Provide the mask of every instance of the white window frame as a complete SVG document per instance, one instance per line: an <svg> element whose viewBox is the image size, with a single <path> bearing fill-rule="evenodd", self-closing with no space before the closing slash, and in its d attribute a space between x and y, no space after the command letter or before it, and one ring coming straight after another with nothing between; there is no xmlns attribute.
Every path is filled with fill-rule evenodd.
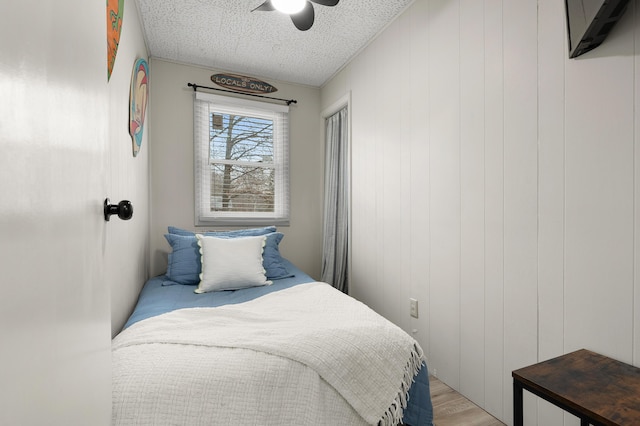
<svg viewBox="0 0 640 426"><path fill-rule="evenodd" d="M217 95L196 91L194 99L194 171L195 193L195 226L204 226L218 225L225 226L255 226L274 225L289 226L290 203L289 184L289 137L288 106ZM273 133L275 180L274 212L229 212L211 211L209 148L209 115L214 112L227 113L268 118L274 121Z"/></svg>

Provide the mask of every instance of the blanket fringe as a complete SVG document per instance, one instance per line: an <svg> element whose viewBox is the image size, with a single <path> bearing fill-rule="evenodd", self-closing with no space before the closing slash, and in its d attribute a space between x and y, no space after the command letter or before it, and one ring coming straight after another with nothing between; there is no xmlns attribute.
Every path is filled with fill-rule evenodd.
<svg viewBox="0 0 640 426"><path fill-rule="evenodd" d="M416 343L411 353L411 356L405 368L402 384L401 388L389 408L387 409L378 423L378 426L396 426L401 423L403 416L403 412L407 405L409 397L409 391L414 381L415 376L417 375L424 362L424 354L420 346Z"/></svg>

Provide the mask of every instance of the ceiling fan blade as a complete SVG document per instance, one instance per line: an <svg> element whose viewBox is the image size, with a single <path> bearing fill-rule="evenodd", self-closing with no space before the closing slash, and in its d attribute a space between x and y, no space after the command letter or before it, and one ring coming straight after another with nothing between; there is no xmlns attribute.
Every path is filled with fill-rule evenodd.
<svg viewBox="0 0 640 426"><path fill-rule="evenodd" d="M338 4L339 2L339 0L309 0L312 1L314 3L326 6L334 6Z"/></svg>
<svg viewBox="0 0 640 426"><path fill-rule="evenodd" d="M271 4L271 0L266 0L266 1L251 11L251 12L256 11L272 11L276 10L272 3Z"/></svg>
<svg viewBox="0 0 640 426"><path fill-rule="evenodd" d="M304 8L301 12L294 14L290 15L294 25L300 30L303 31L310 29L314 22L314 18L315 14L312 4L308 1L307 1Z"/></svg>

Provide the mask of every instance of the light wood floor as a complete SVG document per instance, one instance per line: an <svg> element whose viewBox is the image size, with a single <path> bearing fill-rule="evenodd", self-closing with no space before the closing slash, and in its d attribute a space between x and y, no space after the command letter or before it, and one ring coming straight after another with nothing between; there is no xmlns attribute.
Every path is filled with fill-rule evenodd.
<svg viewBox="0 0 640 426"><path fill-rule="evenodd" d="M504 424L498 420L433 376L430 376L430 385L434 415L434 422L435 426L504 426Z"/></svg>

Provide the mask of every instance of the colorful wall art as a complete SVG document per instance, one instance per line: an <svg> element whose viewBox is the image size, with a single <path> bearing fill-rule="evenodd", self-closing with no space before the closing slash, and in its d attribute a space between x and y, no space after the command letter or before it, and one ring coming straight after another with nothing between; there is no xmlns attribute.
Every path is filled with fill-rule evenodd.
<svg viewBox="0 0 640 426"><path fill-rule="evenodd" d="M106 0L106 7L107 31L107 63L108 81L110 80L111 74L114 66L119 43L122 26L124 7L124 0Z"/></svg>
<svg viewBox="0 0 640 426"><path fill-rule="evenodd" d="M132 74L130 93L129 132L132 138L133 152L133 156L136 157L141 148L144 125L149 92L148 83L148 65L145 59L139 58L135 62Z"/></svg>

